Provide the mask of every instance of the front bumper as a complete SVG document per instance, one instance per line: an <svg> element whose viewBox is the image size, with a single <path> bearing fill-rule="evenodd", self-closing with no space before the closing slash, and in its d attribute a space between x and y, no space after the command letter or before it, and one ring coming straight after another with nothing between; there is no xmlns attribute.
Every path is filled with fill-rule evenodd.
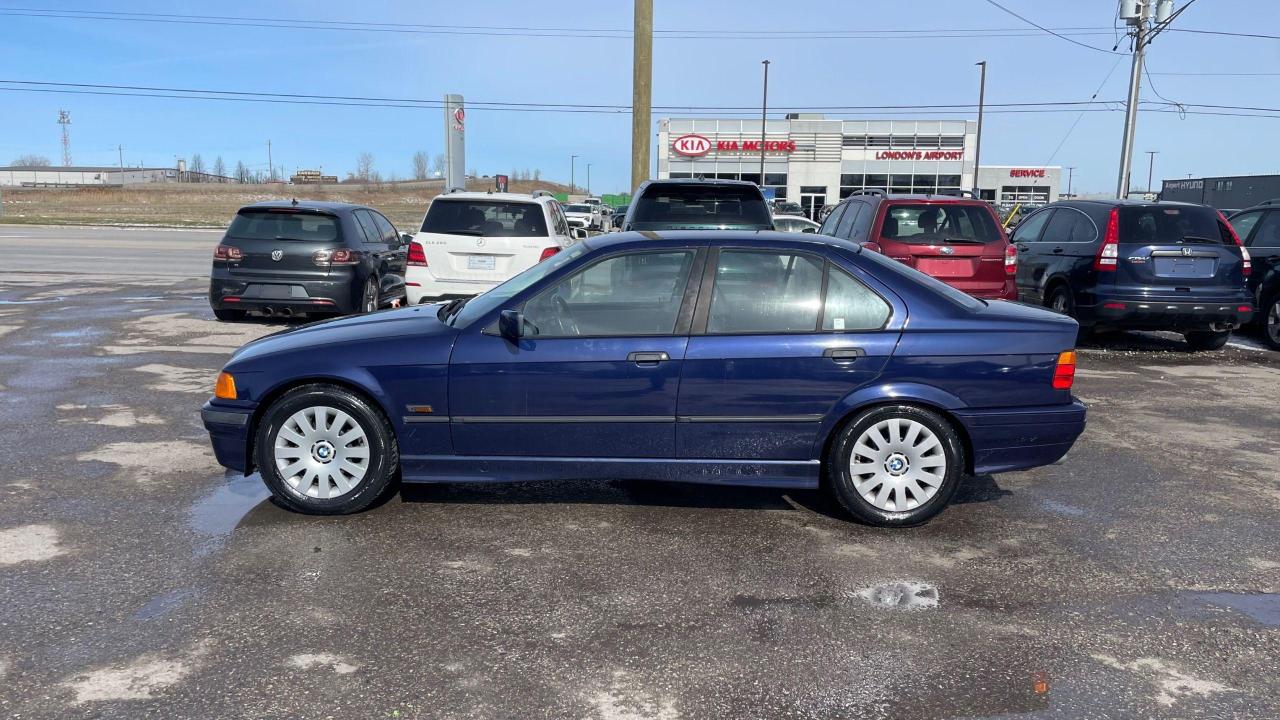
<svg viewBox="0 0 1280 720"><path fill-rule="evenodd" d="M1254 312L1252 302L1246 298L1227 301L1168 301L1148 299L1100 298L1100 302L1091 309L1095 325L1126 329L1171 330L1219 330L1234 329L1246 324L1252 319Z"/></svg>
<svg viewBox="0 0 1280 720"><path fill-rule="evenodd" d="M216 309L262 310L268 307L276 309L287 307L296 312L337 312L345 314L356 311L357 305L350 277L320 280L249 281L213 276L210 282L209 298L211 306Z"/></svg>
<svg viewBox="0 0 1280 720"><path fill-rule="evenodd" d="M249 429L253 411L249 409L215 405L210 401L204 404L201 411L202 422L209 433L215 456L219 464L230 469L247 474L251 469Z"/></svg>
<svg viewBox="0 0 1280 720"><path fill-rule="evenodd" d="M955 415L964 426L973 450L973 473L986 474L1031 468L1055 463L1066 454L1083 431L1086 423L1086 408L1080 401L1074 400L1069 404L1048 406L955 411Z"/></svg>

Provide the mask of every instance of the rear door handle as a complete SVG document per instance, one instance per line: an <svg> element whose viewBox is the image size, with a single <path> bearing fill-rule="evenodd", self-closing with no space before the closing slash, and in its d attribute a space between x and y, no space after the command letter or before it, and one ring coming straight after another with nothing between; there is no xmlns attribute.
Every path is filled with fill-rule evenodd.
<svg viewBox="0 0 1280 720"><path fill-rule="evenodd" d="M669 354L664 351L638 351L627 354L627 360L635 363L639 365L655 365L660 362L670 360Z"/></svg>
<svg viewBox="0 0 1280 720"><path fill-rule="evenodd" d="M844 363L851 362L866 355L865 351L861 348L855 347L833 347L824 349L823 357L829 358L838 363Z"/></svg>
<svg viewBox="0 0 1280 720"><path fill-rule="evenodd" d="M1062 252L1062 248L1058 247L1054 248L1053 251L1057 253L1061 253Z"/></svg>

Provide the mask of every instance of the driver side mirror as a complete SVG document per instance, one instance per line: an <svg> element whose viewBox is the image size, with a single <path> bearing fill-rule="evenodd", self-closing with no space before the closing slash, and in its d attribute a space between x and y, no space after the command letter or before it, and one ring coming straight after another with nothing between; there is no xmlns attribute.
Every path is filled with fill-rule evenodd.
<svg viewBox="0 0 1280 720"><path fill-rule="evenodd" d="M501 312L498 321L498 326L499 334L503 337L516 343L523 334L524 319L521 310L509 309Z"/></svg>
<svg viewBox="0 0 1280 720"><path fill-rule="evenodd" d="M582 228L571 228L570 233L572 239L579 241L587 239L587 231Z"/></svg>
<svg viewBox="0 0 1280 720"><path fill-rule="evenodd" d="M399 238L401 246L406 246L410 244L413 240L414 236L408 233L403 233L403 232L399 234Z"/></svg>

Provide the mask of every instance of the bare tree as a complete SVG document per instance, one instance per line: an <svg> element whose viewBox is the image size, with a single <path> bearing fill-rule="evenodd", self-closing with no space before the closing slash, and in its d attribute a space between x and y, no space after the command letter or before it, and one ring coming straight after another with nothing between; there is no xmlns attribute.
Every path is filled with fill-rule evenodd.
<svg viewBox="0 0 1280 720"><path fill-rule="evenodd" d="M536 168L531 172L533 172L532 179L535 181L540 181L540 177L541 173L540 169Z"/></svg>
<svg viewBox="0 0 1280 720"><path fill-rule="evenodd" d="M472 178L478 178L479 176L477 170L473 167L467 172L467 177Z"/></svg>
<svg viewBox="0 0 1280 720"><path fill-rule="evenodd" d="M199 153L193 154L189 168L188 168L190 172L204 174L206 171L203 159Z"/></svg>
<svg viewBox="0 0 1280 720"><path fill-rule="evenodd" d="M218 156L215 161L212 170L212 174L221 177L225 177L227 173L227 168L221 156Z"/></svg>
<svg viewBox="0 0 1280 720"><path fill-rule="evenodd" d="M358 156L355 176L363 182L370 182L374 173L374 156L367 151L362 153Z"/></svg>
<svg viewBox="0 0 1280 720"><path fill-rule="evenodd" d="M426 180L429 176L430 157L426 151L419 150L415 152L412 158L413 180Z"/></svg>
<svg viewBox="0 0 1280 720"><path fill-rule="evenodd" d="M24 154L17 157L12 161L11 165L19 167L48 167L52 164L49 158L45 156L36 154Z"/></svg>
<svg viewBox="0 0 1280 720"><path fill-rule="evenodd" d="M438 176L443 176L446 168L446 160L444 154L436 154L433 159L432 166L433 173Z"/></svg>
<svg viewBox="0 0 1280 720"><path fill-rule="evenodd" d="M235 172L235 178L240 183L248 183L252 180L252 175L249 169L243 161L237 161Z"/></svg>

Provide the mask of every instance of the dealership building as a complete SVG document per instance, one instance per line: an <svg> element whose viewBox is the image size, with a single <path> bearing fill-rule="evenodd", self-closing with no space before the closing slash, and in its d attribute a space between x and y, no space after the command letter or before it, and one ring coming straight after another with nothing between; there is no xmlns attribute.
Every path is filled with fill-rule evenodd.
<svg viewBox="0 0 1280 720"><path fill-rule="evenodd" d="M964 120L852 120L826 119L823 115L799 113L765 123L763 188L774 197L799 203L812 218L823 205L834 203L859 189L878 188L893 193L950 193L977 187L981 196L1007 211L1017 204L1035 207L1058 199L1062 168L1031 165L981 165L975 181L976 122ZM760 184L761 128L760 120L667 118L659 121L658 178L738 179Z"/></svg>

